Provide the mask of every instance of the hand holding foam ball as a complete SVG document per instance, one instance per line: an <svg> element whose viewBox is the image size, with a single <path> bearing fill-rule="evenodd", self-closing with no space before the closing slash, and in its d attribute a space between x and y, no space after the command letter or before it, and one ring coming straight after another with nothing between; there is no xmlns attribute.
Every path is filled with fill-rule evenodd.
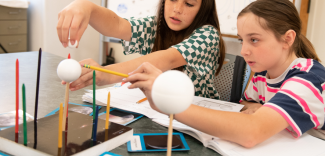
<svg viewBox="0 0 325 156"><path fill-rule="evenodd" d="M68 46L71 48L76 48L78 44L78 41L76 39L75 42L73 46L70 40L69 39Z"/></svg>
<svg viewBox="0 0 325 156"><path fill-rule="evenodd" d="M74 81L80 77L81 73L81 65L76 60L70 59L66 59L62 61L61 61L58 66L57 69L57 73L60 79L66 82L70 82Z"/></svg>
<svg viewBox="0 0 325 156"><path fill-rule="evenodd" d="M180 113L187 109L190 105L193 99L194 95L194 87L192 82L188 76L183 73L179 71L174 70L170 70L163 73L157 77L153 85L152 90L152 98L154 103L158 109L167 114L175 114Z"/></svg>

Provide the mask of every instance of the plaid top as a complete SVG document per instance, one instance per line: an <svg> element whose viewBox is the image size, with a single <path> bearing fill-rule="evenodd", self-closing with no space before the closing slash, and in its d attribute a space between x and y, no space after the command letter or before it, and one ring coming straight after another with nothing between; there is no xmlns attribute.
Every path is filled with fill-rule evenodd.
<svg viewBox="0 0 325 156"><path fill-rule="evenodd" d="M195 89L195 96L199 96L209 98L219 99L219 95L215 89L213 85L213 80L214 80L218 62L219 54L219 33L217 29L210 25L204 25L204 26L197 28L188 38L177 44L170 47L177 49L182 55L187 62L187 65L184 65L184 73L188 75L191 79L194 85ZM122 44L124 48L124 54L140 53L142 55L150 54L154 45L155 37L157 26L157 22L155 16L150 17L136 19L132 18L127 20L131 23L132 34L130 42L122 40Z"/></svg>

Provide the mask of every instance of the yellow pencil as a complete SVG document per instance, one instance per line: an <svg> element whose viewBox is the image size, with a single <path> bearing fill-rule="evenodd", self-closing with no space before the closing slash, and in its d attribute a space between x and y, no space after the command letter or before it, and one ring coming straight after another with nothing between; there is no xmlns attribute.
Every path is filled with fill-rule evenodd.
<svg viewBox="0 0 325 156"><path fill-rule="evenodd" d="M110 104L110 92L108 92L107 104L106 113L106 120L105 129L108 129L109 123L109 118Z"/></svg>
<svg viewBox="0 0 325 156"><path fill-rule="evenodd" d="M85 64L84 63L83 67L95 70L102 71L103 72L112 74L123 77L128 77L128 75L126 74L121 73L105 69L97 67L92 66Z"/></svg>
<svg viewBox="0 0 325 156"><path fill-rule="evenodd" d="M61 102L60 106L59 115L59 124L58 139L58 147L61 148L62 146L62 122L63 118L62 120L63 116L62 118L63 112L63 105Z"/></svg>
<svg viewBox="0 0 325 156"><path fill-rule="evenodd" d="M135 103L139 104L147 100L147 98L144 98L140 100Z"/></svg>

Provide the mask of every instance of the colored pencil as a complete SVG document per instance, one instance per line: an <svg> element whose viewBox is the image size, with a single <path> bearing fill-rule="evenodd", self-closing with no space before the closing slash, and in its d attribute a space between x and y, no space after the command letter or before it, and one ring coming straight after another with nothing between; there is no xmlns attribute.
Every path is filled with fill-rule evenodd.
<svg viewBox="0 0 325 156"><path fill-rule="evenodd" d="M34 148L36 148L37 142L37 119L38 109L38 105L39 89L40 78L41 62L42 52L41 48L39 49L38 62L37 76L36 91L35 102L34 117L35 117L34 120Z"/></svg>
<svg viewBox="0 0 325 156"><path fill-rule="evenodd" d="M167 156L171 156L171 152L172 138L173 128L171 127L173 127L172 123L173 119L173 114L170 114L170 121L168 131L168 135L167 150Z"/></svg>
<svg viewBox="0 0 325 156"><path fill-rule="evenodd" d="M93 71L93 120L95 120L96 108L96 73L97 72Z"/></svg>
<svg viewBox="0 0 325 156"><path fill-rule="evenodd" d="M23 125L24 141L24 145L27 146L27 128L26 113L26 102L25 89L25 85L23 84L22 88L22 92L23 108Z"/></svg>
<svg viewBox="0 0 325 156"><path fill-rule="evenodd" d="M96 141L97 139L97 132L98 118L98 114L99 108L100 107L96 106L96 113L94 114L95 118L93 126L94 126L93 129L93 141Z"/></svg>
<svg viewBox="0 0 325 156"><path fill-rule="evenodd" d="M106 111L106 116L105 129L108 129L109 125L109 121L110 107L110 92L108 92L107 104Z"/></svg>
<svg viewBox="0 0 325 156"><path fill-rule="evenodd" d="M140 100L135 103L139 104L147 100L147 98L144 98Z"/></svg>
<svg viewBox="0 0 325 156"><path fill-rule="evenodd" d="M105 141L109 140L108 139L108 129L105 129Z"/></svg>
<svg viewBox="0 0 325 156"><path fill-rule="evenodd" d="M16 63L16 116L15 120L16 118L15 123L15 133L18 133L19 129L19 121L18 123L19 119L19 61L17 58Z"/></svg>
<svg viewBox="0 0 325 156"><path fill-rule="evenodd" d="M102 71L103 72L112 74L123 77L128 77L128 75L126 74L121 73L105 69L97 67L92 66L85 64L84 63L83 67L95 70Z"/></svg>
<svg viewBox="0 0 325 156"><path fill-rule="evenodd" d="M63 105L61 102L60 106L59 115L59 122L58 137L58 147L61 148L62 146L62 124L63 116L62 118L63 112Z"/></svg>
<svg viewBox="0 0 325 156"><path fill-rule="evenodd" d="M96 112L96 96L95 98L96 93L95 95L96 89L96 74L94 69L93 74L93 120L92 135L92 140L96 139L94 137L95 124Z"/></svg>

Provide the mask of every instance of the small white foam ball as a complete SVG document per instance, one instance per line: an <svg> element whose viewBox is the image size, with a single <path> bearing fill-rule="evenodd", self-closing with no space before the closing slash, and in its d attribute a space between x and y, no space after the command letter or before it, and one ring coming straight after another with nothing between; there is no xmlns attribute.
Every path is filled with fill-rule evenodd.
<svg viewBox="0 0 325 156"><path fill-rule="evenodd" d="M74 45L72 45L70 40L69 39L68 46L71 48L76 48L78 44L78 41L76 39Z"/></svg>
<svg viewBox="0 0 325 156"><path fill-rule="evenodd" d="M171 70L163 73L157 77L153 85L152 90L152 98L154 103L158 109L167 114L175 114L180 113L187 109L191 104L194 97L194 87L192 82L189 77L185 74L179 71L175 70Z"/></svg>
<svg viewBox="0 0 325 156"><path fill-rule="evenodd" d="M70 82L74 81L80 77L81 73L81 65L76 60L70 59L65 59L60 62L57 68L57 73L60 79L66 82Z"/></svg>

